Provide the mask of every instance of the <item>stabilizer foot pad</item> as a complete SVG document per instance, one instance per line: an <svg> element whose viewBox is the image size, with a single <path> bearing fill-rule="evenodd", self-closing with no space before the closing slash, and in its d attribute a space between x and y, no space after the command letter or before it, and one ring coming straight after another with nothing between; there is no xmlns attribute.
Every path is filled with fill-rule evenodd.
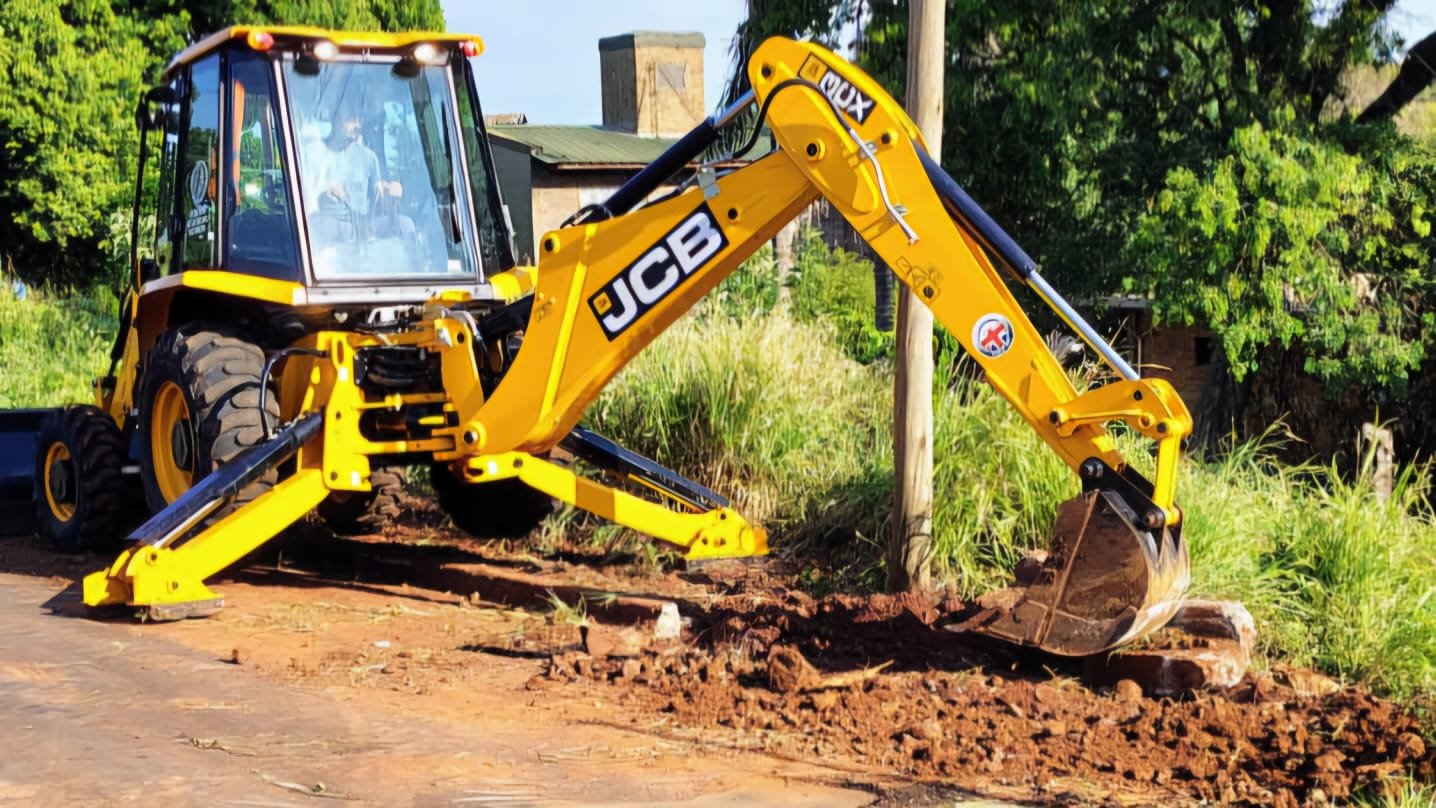
<svg viewBox="0 0 1436 808"><path fill-rule="evenodd" d="M212 616L224 608L224 598L219 598L168 604L153 604L142 607L137 614L143 621L162 622L176 621L191 618L200 618Z"/></svg>

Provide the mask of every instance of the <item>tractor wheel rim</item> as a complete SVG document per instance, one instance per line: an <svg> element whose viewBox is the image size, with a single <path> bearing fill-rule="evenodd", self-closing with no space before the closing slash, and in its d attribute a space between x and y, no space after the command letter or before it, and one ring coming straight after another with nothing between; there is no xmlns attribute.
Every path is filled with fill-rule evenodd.
<svg viewBox="0 0 1436 808"><path fill-rule="evenodd" d="M154 396L152 419L150 425L150 454L156 483L166 502L173 502L193 485L194 471L195 437L185 394L178 384L166 381Z"/></svg>
<svg viewBox="0 0 1436 808"><path fill-rule="evenodd" d="M67 522L74 517L77 508L75 470L71 453L65 444L57 442L51 445L47 451L44 467L44 489L48 506L53 516L60 522Z"/></svg>

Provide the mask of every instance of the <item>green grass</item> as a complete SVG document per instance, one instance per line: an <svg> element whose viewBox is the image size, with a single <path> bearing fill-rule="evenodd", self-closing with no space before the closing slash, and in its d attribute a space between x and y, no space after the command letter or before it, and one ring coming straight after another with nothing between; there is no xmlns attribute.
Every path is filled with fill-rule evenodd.
<svg viewBox="0 0 1436 808"><path fill-rule="evenodd" d="M1374 808L1433 808L1436 804L1436 786L1422 786L1410 779L1390 781L1379 793L1371 795L1356 795L1352 804Z"/></svg>
<svg viewBox="0 0 1436 808"><path fill-rule="evenodd" d="M40 407L93 402L91 380L105 371L116 324L116 301L108 290L98 288L86 294L52 296L32 289L26 300L16 300L6 285L0 285L0 379L0 408Z"/></svg>
<svg viewBox="0 0 1436 808"><path fill-rule="evenodd" d="M1346 679L1367 682L1379 690L1402 696L1436 692L1436 526L1433 522L1430 471L1425 465L1403 468L1389 501L1378 502L1369 467L1350 479L1320 466L1285 467L1263 456L1262 442L1244 444L1215 464L1188 463L1180 487L1188 513L1195 579L1202 592L1243 600L1256 617L1267 649L1298 663L1315 665Z"/></svg>

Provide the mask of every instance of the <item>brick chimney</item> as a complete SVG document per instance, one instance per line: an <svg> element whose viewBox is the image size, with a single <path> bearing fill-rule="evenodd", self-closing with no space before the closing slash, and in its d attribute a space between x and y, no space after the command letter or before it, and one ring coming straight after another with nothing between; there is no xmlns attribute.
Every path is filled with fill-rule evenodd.
<svg viewBox="0 0 1436 808"><path fill-rule="evenodd" d="M689 131L705 117L703 55L705 40L701 33L635 32L599 39L601 63L603 127L647 137L677 137Z"/></svg>

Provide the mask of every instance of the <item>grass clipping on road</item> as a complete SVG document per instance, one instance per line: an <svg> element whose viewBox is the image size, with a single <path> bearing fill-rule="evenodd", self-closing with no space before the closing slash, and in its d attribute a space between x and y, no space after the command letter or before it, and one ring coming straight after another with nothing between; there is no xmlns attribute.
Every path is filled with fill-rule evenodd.
<svg viewBox="0 0 1436 808"><path fill-rule="evenodd" d="M892 492L891 363L859 364L842 352L825 322L802 322L777 305L743 320L706 306L662 336L619 377L588 415L593 427L733 497L738 508L773 531L776 551L847 557L869 584L881 581L879 563ZM1436 690L1436 533L1427 468L1405 468L1389 502L1378 502L1368 473L1347 482L1326 468L1281 466L1254 440L1213 462L1185 461L1179 487L1192 554L1195 595L1241 600L1254 613L1266 652L1404 697ZM959 374L950 374L950 383L935 394L935 559L938 572L965 597L1004 584L1023 550L1046 543L1057 505L1079 491L1075 478L994 390ZM1123 441L1129 456L1140 461L1141 444Z"/></svg>

